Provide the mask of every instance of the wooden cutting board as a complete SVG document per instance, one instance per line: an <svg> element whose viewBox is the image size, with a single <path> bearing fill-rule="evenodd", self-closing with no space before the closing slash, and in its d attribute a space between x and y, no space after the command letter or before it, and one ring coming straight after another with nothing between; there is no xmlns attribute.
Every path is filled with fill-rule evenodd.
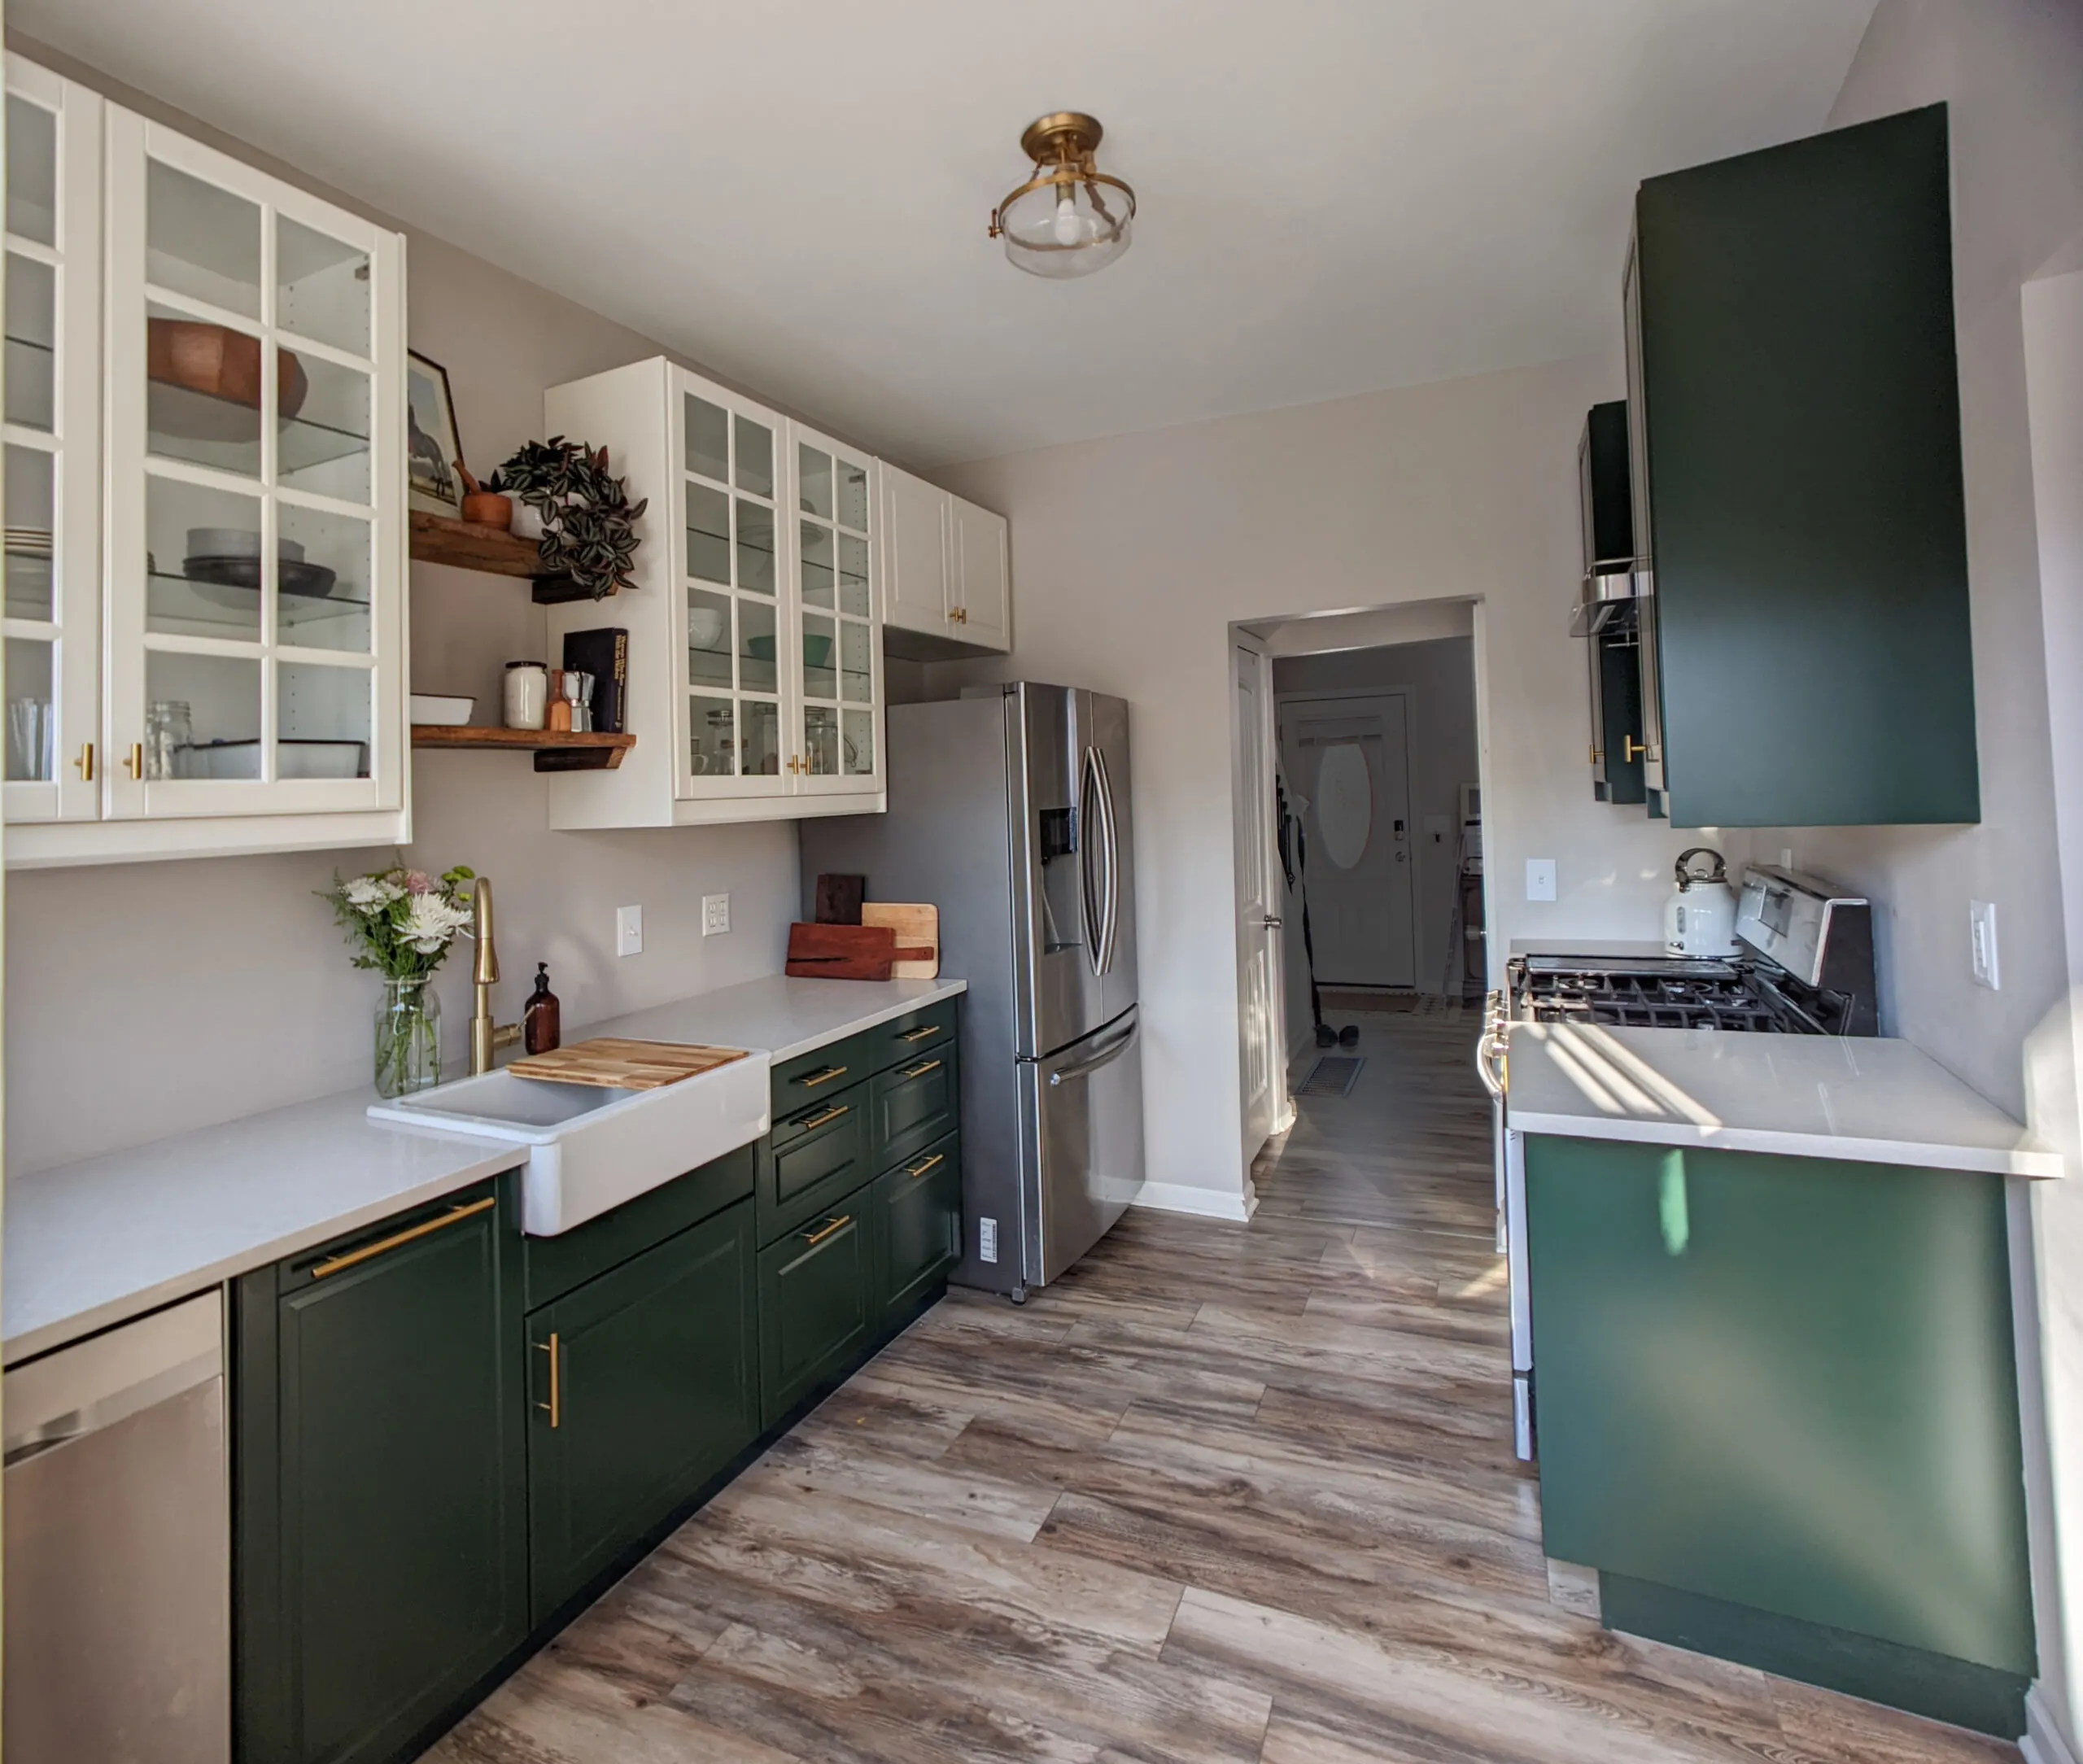
<svg viewBox="0 0 2083 1764"><path fill-rule="evenodd" d="M864 902L861 908L861 923L867 927L886 926L894 932L900 950L890 971L892 978L935 979L940 972L940 940L937 906L931 904ZM906 958L915 949L927 952L918 958Z"/></svg>
<svg viewBox="0 0 2083 1764"><path fill-rule="evenodd" d="M516 1075L537 1080L636 1090L662 1088L747 1057L744 1050L603 1037L513 1061L508 1068Z"/></svg>
<svg viewBox="0 0 2083 1764"><path fill-rule="evenodd" d="M891 928L797 923L791 927L784 973L792 977L882 980L892 977L893 967L898 959L915 962L928 958L933 951L921 946L900 946Z"/></svg>

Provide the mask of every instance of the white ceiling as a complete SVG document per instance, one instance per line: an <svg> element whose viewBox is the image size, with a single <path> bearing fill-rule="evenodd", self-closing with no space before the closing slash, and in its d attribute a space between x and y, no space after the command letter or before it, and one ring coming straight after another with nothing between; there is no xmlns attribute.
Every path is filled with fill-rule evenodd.
<svg viewBox="0 0 2083 1764"><path fill-rule="evenodd" d="M775 400L921 466L1426 381L1613 347L1630 195L1641 177L1812 132L1823 124L1875 0L9 0L10 24L413 223L642 330ZM1015 271L984 232L989 208L1023 177L1018 133L1037 114L1061 107L1092 110L1107 127L1101 165L1133 183L1142 205L1133 249L1093 280L1049 284Z"/></svg>

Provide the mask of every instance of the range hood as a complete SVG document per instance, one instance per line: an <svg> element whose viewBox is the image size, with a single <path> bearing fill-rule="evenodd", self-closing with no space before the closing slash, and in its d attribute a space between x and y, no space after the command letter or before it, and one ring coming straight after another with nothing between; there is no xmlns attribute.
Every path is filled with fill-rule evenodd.
<svg viewBox="0 0 2083 1764"><path fill-rule="evenodd" d="M1588 413L1579 451L1583 570L1570 613L1570 635L1584 638L1634 626L1640 584L1635 566L1627 406L1623 400L1595 405Z"/></svg>

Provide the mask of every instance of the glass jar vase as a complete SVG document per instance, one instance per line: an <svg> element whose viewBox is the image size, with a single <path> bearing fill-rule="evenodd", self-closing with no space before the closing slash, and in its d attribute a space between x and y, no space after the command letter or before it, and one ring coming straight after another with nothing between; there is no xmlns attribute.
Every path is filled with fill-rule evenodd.
<svg viewBox="0 0 2083 1764"><path fill-rule="evenodd" d="M427 976L415 978L386 978L383 983L383 999L376 1015L374 1049L375 1085L380 1096L390 1099L429 1088L440 1082L441 1072L439 1002Z"/></svg>

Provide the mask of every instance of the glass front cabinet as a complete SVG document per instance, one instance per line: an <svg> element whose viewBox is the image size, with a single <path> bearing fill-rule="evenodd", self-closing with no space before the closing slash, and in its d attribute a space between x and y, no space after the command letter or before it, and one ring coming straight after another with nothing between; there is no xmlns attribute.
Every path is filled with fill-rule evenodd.
<svg viewBox="0 0 2083 1764"><path fill-rule="evenodd" d="M9 862L61 862L382 843L408 836L404 665L404 249L401 238L10 56L7 80L6 523Z"/></svg>
<svg viewBox="0 0 2083 1764"><path fill-rule="evenodd" d="M557 662L566 632L605 627L627 631L629 728L638 738L619 768L552 776L551 824L560 828L690 824L880 810L884 806L876 461L657 358L553 389L545 396L548 431L609 449L612 469L627 478L631 498L648 500L631 589L603 600L570 603L551 609L551 662Z"/></svg>

